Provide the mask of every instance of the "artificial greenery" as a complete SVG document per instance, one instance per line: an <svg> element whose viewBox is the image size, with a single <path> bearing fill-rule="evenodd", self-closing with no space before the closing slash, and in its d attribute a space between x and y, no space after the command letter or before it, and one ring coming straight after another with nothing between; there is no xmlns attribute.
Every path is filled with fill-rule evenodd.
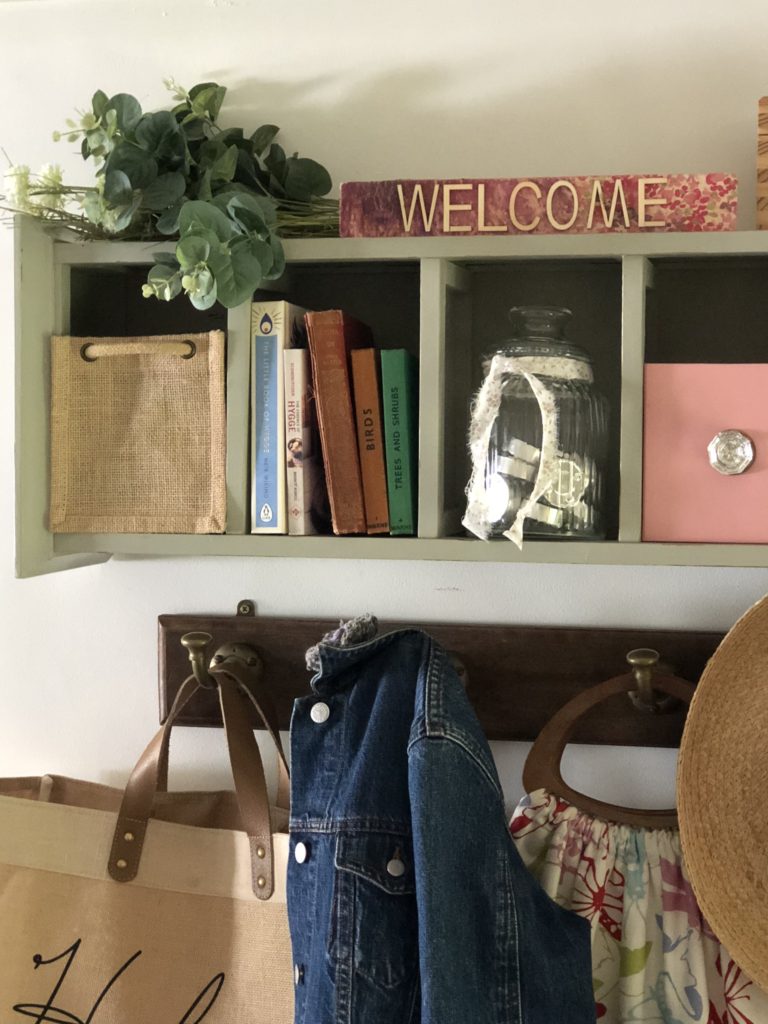
<svg viewBox="0 0 768 1024"><path fill-rule="evenodd" d="M56 226L72 229L81 237L151 240L166 237L177 238L176 251L157 254L142 293L168 301L184 291L197 308L206 309L218 301L229 308L249 299L261 280L278 277L285 268L281 237L338 233L338 202L325 197L333 185L327 170L314 160L287 154L276 141L279 128L265 124L249 135L240 127L223 129L216 123L227 89L215 83L200 83L187 92L169 79L176 104L172 109L144 113L136 97L123 93L110 97L98 90L93 97L91 108L54 137L80 143L83 159L95 161L96 184L89 187L64 186L59 168L49 166L33 177L27 167L12 167L6 178L5 209L32 214Z"/></svg>

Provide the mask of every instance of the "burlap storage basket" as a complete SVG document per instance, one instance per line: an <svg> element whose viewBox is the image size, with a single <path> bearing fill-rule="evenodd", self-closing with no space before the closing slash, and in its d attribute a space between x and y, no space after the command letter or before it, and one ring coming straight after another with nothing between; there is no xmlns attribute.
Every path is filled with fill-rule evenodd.
<svg viewBox="0 0 768 1024"><path fill-rule="evenodd" d="M126 338L52 337L51 458L50 530L54 532L180 533L223 533L226 519L224 334L220 330L207 333Z"/></svg>

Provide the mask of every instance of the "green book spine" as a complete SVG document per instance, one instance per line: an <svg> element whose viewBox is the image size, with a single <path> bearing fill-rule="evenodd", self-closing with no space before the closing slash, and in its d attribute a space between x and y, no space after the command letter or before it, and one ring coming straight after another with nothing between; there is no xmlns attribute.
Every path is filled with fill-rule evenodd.
<svg viewBox="0 0 768 1024"><path fill-rule="evenodd" d="M418 441L416 396L417 392L417 360L404 349L381 350L382 389L390 529L391 535L415 535L417 528L417 505Z"/></svg>

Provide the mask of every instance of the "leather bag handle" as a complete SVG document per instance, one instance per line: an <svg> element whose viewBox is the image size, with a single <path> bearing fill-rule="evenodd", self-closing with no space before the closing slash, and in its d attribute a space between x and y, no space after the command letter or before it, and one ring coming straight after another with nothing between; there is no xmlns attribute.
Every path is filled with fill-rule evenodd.
<svg viewBox="0 0 768 1024"><path fill-rule="evenodd" d="M633 674L625 674L588 688L566 703L547 723L537 737L527 757L523 771L523 785L528 794L539 788L567 800L581 810L606 820L634 826L653 828L678 828L676 809L646 809L625 807L605 802L581 793L569 786L562 777L560 766L564 749L574 733L581 718L593 707L618 694L628 695L635 685ZM693 685L675 676L654 674L652 687L689 705L694 692Z"/></svg>
<svg viewBox="0 0 768 1024"><path fill-rule="evenodd" d="M252 856L252 874L254 892L258 899L268 900L274 891L272 824L263 765L237 679L231 677L229 669L222 667L217 671L219 696L237 797L243 826L249 838ZM136 877L154 801L159 788L162 766L166 772L170 734L177 717L200 687L194 677L190 677L182 684L165 723L152 739L139 759L126 785L116 825L108 866L109 876L118 881L131 881Z"/></svg>
<svg viewBox="0 0 768 1024"><path fill-rule="evenodd" d="M231 658L221 665L212 665L209 670L210 675L215 677L224 673L231 675L238 681L240 691L253 705L267 730L277 750L278 758L278 780L276 802L278 808L288 811L290 804L290 774L280 735L277 712L267 688L262 683L261 662L257 669L246 667L238 658ZM167 792L170 740L170 729L164 734L159 753L158 776L157 790ZM167 717L166 722L179 711L176 707L181 691L180 690ZM253 691L258 687L258 695Z"/></svg>
<svg viewBox="0 0 768 1024"><path fill-rule="evenodd" d="M281 739L276 708L268 689L262 683L261 663L257 672L236 658L227 659L222 665L212 665L209 671L214 678L218 678L225 674L230 676L236 681L241 695L249 700L257 712L270 736L277 751L278 759L277 767L278 777L276 807L288 811L290 806L290 772Z"/></svg>

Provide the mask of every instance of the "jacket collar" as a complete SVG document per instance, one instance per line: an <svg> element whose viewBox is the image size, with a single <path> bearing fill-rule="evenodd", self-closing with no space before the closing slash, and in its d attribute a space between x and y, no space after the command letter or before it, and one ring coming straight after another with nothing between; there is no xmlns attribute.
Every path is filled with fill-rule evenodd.
<svg viewBox="0 0 768 1024"><path fill-rule="evenodd" d="M320 668L310 681L313 691L319 695L326 696L337 692L348 685L348 680L342 677L346 672L362 663L382 647L390 646L398 639L409 634L424 635L422 630L411 628L405 628L383 634L361 644L345 647L341 647L322 642L318 645Z"/></svg>

